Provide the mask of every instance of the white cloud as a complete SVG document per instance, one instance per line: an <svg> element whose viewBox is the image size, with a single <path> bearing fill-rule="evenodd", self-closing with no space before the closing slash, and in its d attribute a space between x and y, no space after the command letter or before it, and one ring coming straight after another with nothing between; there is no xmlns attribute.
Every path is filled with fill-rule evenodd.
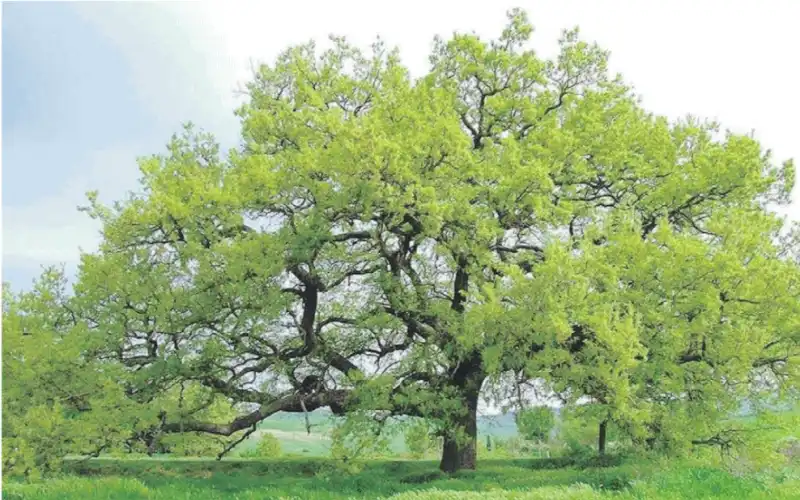
<svg viewBox="0 0 800 500"><path fill-rule="evenodd" d="M76 208L87 204L85 193L91 190L99 190L103 200L118 199L135 186L138 173L136 159L138 147L128 145L106 150L96 151L89 154L85 170L74 177L56 194L25 205L3 207L3 251L4 267L37 268L41 265L67 264L74 267L79 257L79 248L88 251L94 250L99 242L100 225Z"/></svg>
<svg viewBox="0 0 800 500"><path fill-rule="evenodd" d="M153 117L159 124L174 130L183 122L191 120L199 123L228 117L229 125L235 125L230 108L222 113L215 86L213 60L209 54L213 49L209 36L197 15L199 11L190 3L160 3L112 2L103 4L93 3L76 3L75 8L82 18L107 37L108 42L123 54L141 103L153 112Z"/></svg>

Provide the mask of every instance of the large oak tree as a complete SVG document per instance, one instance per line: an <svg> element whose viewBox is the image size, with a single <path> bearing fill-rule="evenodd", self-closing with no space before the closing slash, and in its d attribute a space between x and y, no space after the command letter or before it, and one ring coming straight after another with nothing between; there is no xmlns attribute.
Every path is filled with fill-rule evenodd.
<svg viewBox="0 0 800 500"><path fill-rule="evenodd" d="M128 393L144 398L179 380L196 382L251 409L228 423L166 413L161 431L192 430L227 435L246 429L277 411L301 412L325 406L342 415L367 412L377 420L399 415L424 417L437 424L444 443L441 468L447 472L476 466L476 411L481 393L507 375L522 381L538 380L570 400L590 396L634 435L649 440L664 434L670 422L707 415L698 433L714 432L713 422L736 401L764 390L774 395L798 381L798 270L774 241L783 224L766 206L786 202L794 182L792 164L775 165L753 137L719 132L717 126L689 118L674 122L644 111L630 87L607 71L607 53L566 31L557 58L546 61L525 47L533 30L522 12L514 11L500 38L488 42L466 34L436 41L428 74L413 79L395 52L378 43L368 55L338 38L319 56L313 44L290 48L271 65L262 65L247 87L248 100L238 111L242 124L242 145L224 158L212 138L191 128L171 141L168 154L142 160L140 190L109 208L93 199L88 211L104 223L101 249L83 257L75 300L87 325L104 339L104 356L112 355L136 374Z"/></svg>

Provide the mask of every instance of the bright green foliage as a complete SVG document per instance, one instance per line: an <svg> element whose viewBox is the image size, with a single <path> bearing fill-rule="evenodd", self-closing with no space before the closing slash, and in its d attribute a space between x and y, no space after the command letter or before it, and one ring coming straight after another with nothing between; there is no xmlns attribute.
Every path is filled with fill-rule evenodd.
<svg viewBox="0 0 800 500"><path fill-rule="evenodd" d="M718 432L703 441L715 445L724 465L730 470L739 474L750 473L772 467L798 464L797 454L793 458L788 446L800 436L800 413L796 405L792 411L766 411L745 417L727 419L720 423Z"/></svg>
<svg viewBox="0 0 800 500"><path fill-rule="evenodd" d="M184 390L173 387L145 399L130 391L138 386L135 376L115 360L98 355L103 345L88 321L79 317L74 299L68 296L65 277L61 271L49 269L38 280L31 291L15 294L5 285L3 298L3 473L9 475L24 475L30 479L57 470L60 462L66 455L96 455L101 453L152 452L170 451L179 455L209 456L218 454L230 439L194 434L162 436L159 430L160 413L181 414L224 420L233 419L237 414L230 403L208 389L195 384Z"/></svg>
<svg viewBox="0 0 800 500"><path fill-rule="evenodd" d="M256 446L242 453L241 456L247 458L268 458L272 459L281 457L282 451L279 439L273 434L268 432L263 432L259 434Z"/></svg>
<svg viewBox="0 0 800 500"><path fill-rule="evenodd" d="M499 39L488 42L464 33L435 43L429 74L413 80L394 52L377 43L367 55L337 37L321 56L312 44L287 49L272 65L262 65L248 86L249 100L237 113L242 122L242 147L223 158L214 139L190 127L170 142L168 153L142 160L140 190L111 207L100 206L93 194L88 212L103 222L104 238L98 252L83 257L74 303L102 346L96 351L134 370L130 386L140 402L152 401L181 382L194 383L241 405L242 415L227 422L160 408L161 431L196 430L229 436L278 411L307 412L324 405L355 420L340 429L335 450L364 449L389 416L406 415L429 419L443 438L442 470L475 467L477 403L482 390L503 384L506 375L547 386L571 403L589 396L636 442L669 448L715 435L743 398L791 397L799 375L800 272L776 240L782 222L765 208L768 203L785 203L795 180L791 162L778 166L752 137L720 132L718 126L690 118L673 122L645 111L623 79L607 74L607 52L580 39L576 30L564 33L557 58L546 61L525 47L532 30L524 14L515 10Z"/></svg>
<svg viewBox="0 0 800 500"><path fill-rule="evenodd" d="M398 429L393 426L387 426L385 421L376 419L368 413L353 413L333 428L331 435L332 442L331 447L331 457L347 462L356 459L376 458L388 454L392 430L397 433Z"/></svg>
<svg viewBox="0 0 800 500"><path fill-rule="evenodd" d="M263 433L260 437L256 450L261 457L278 458L281 454L281 448L280 443L274 435L269 433Z"/></svg>
<svg viewBox="0 0 800 500"><path fill-rule="evenodd" d="M411 457L415 459L420 459L425 457L437 448L437 444L432 435L432 430L430 424L422 419L416 419L408 424L404 431L404 436L406 447Z"/></svg>
<svg viewBox="0 0 800 500"><path fill-rule="evenodd" d="M147 407L157 410L158 414L177 415L177 422L173 422L177 428L177 433L159 433L158 422L150 432L158 435L156 448L162 453L168 453L180 456L209 457L218 455L230 444L237 440L243 432L237 433L229 437L197 432L182 432L181 427L182 420L200 418L213 421L228 421L233 419L239 414L227 399L196 383L184 383L178 386L170 388L154 399L146 403Z"/></svg>
<svg viewBox="0 0 800 500"><path fill-rule="evenodd" d="M82 354L92 350L93 346L84 326L77 322L66 304L65 280L62 273L51 269L46 271L29 292L14 294L7 285L3 290L3 384L2 411L3 474L10 476L23 475L29 478L57 469L62 458L68 454L92 454L113 448L130 436L138 408L126 398L118 381L125 376L117 364L87 358Z"/></svg>
<svg viewBox="0 0 800 500"><path fill-rule="evenodd" d="M546 441L555 425L555 415L552 409L546 406L537 406L535 407L522 409L515 415L517 427L519 432L525 439L537 441Z"/></svg>
<svg viewBox="0 0 800 500"><path fill-rule="evenodd" d="M166 435L161 439L160 446L160 450L174 456L185 457L213 457L222 452L230 439L228 438L201 433L176 433Z"/></svg>
<svg viewBox="0 0 800 500"><path fill-rule="evenodd" d="M558 439L566 446L568 454L576 456L585 456L595 454L598 443L599 423L607 418L607 411L603 406L594 404L586 404L562 409L558 432ZM614 422L609 422L607 429L607 440L612 450L624 444L620 442L625 437Z"/></svg>

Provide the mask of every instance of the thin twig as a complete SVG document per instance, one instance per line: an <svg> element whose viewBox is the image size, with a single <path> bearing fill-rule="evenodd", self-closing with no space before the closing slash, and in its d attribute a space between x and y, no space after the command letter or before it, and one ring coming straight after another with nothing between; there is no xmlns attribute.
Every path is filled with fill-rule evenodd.
<svg viewBox="0 0 800 500"><path fill-rule="evenodd" d="M229 444L217 455L216 460L219 461L229 452L239 444L249 437L252 433L256 431L257 427L257 423L254 423L240 438Z"/></svg>

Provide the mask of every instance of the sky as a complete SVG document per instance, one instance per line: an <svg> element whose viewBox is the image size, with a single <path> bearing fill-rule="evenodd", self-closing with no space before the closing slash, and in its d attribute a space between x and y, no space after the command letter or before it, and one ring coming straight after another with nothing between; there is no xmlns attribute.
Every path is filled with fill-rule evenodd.
<svg viewBox="0 0 800 500"><path fill-rule="evenodd" d="M69 274L75 271L81 251L93 251L99 242L99 225L77 210L87 191L97 189L103 201L117 200L136 187L138 157L164 152L170 136L189 120L215 135L224 148L237 146L239 129L233 110L241 98L235 92L249 77L252 63L270 62L286 47L313 39L323 45L329 34L343 35L360 46L368 46L378 34L390 45L398 47L413 76L424 74L434 35L474 31L487 39L498 36L506 21L505 13L514 6L526 9L535 27L533 46L543 55L553 55L560 31L578 25L583 37L611 51L610 66L635 87L647 109L674 118L690 114L716 120L734 132L752 132L780 160L794 158L800 162L798 64L800 2L793 0L672 1L668 2L564 0L560 1L528 0L483 2L437 0L393 2L350 1L228 2L4 2L2 8L2 277L16 289L28 288L43 266L64 264ZM795 189L794 202L785 213L800 221L800 189Z"/></svg>

